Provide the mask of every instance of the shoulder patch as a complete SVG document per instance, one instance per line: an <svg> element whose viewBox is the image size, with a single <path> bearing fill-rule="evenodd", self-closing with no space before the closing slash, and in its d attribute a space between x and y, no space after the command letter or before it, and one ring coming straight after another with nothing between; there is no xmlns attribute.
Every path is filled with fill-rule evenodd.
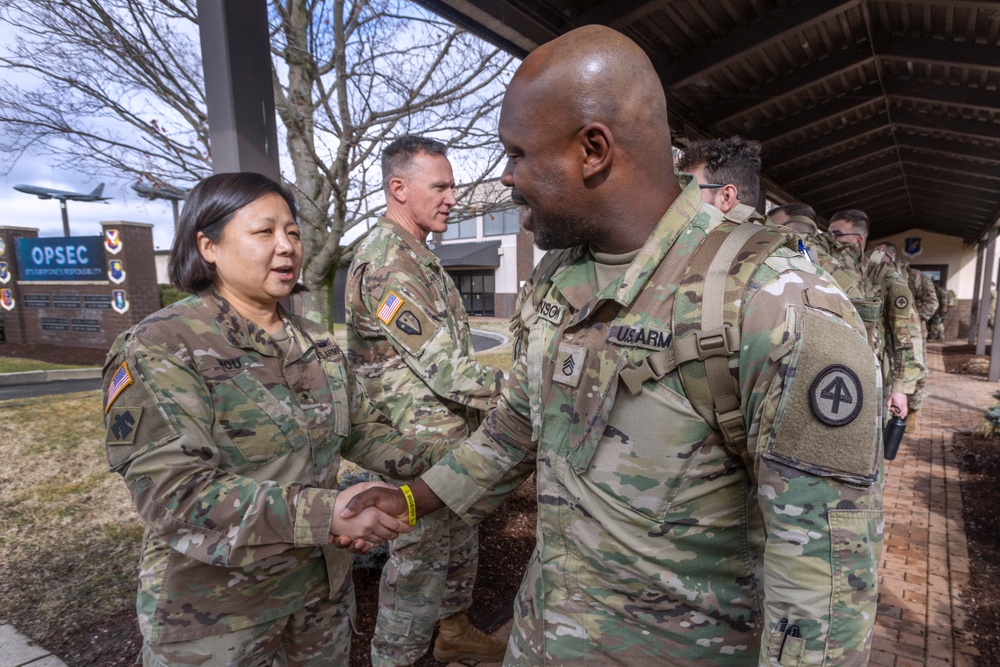
<svg viewBox="0 0 1000 667"><path fill-rule="evenodd" d="M422 334L422 326L418 317L409 309L400 313L396 321L396 326L405 333L414 336L418 336Z"/></svg>
<svg viewBox="0 0 1000 667"><path fill-rule="evenodd" d="M390 291L382 301L375 315L384 323L388 325L396 314L399 309L404 305L405 301L394 291Z"/></svg>
<svg viewBox="0 0 1000 667"><path fill-rule="evenodd" d="M124 389L134 382L126 361L121 363L108 386L105 404L105 413L107 414L111 409L114 402Z"/></svg>
<svg viewBox="0 0 1000 667"><path fill-rule="evenodd" d="M810 401L813 413L822 422L830 426L839 427L850 423L860 414L864 399L864 394L860 379L854 371L841 364L831 364L817 374L810 388Z"/></svg>
<svg viewBox="0 0 1000 667"><path fill-rule="evenodd" d="M115 408L108 413L107 425L106 444L110 446L133 446L143 410L140 406Z"/></svg>
<svg viewBox="0 0 1000 667"><path fill-rule="evenodd" d="M908 300L906 297L901 295L896 298L894 302L896 308L901 310L906 308L908 305Z"/></svg>

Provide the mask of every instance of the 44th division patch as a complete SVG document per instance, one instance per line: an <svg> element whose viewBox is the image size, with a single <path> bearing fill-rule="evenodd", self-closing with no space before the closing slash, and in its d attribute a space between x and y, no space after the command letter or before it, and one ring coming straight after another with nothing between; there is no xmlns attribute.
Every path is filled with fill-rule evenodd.
<svg viewBox="0 0 1000 667"><path fill-rule="evenodd" d="M843 426L853 421L861 411L863 404L863 391L861 382L858 376L852 369L840 364L833 364L822 370L815 378L810 388L810 402L814 414L821 422L830 426Z"/></svg>

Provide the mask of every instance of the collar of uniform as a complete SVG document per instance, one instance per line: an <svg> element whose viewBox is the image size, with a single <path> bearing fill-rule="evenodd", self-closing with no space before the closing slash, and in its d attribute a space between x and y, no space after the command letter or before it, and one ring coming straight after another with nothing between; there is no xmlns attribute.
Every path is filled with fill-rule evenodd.
<svg viewBox="0 0 1000 667"><path fill-rule="evenodd" d="M618 283L614 296L615 301L624 306L629 305L644 288L649 278L683 232L692 226L708 227L711 216L702 216L695 220L696 216L704 207L697 181L688 174L678 174L678 180L683 189L680 194L663 215L633 261L626 269ZM560 284L560 277L565 281L572 272L566 271L553 276L553 282L564 295L573 282ZM583 255L589 260L589 252ZM594 270L588 263L587 269ZM593 296L592 288L589 296ZM613 289L613 283L608 289ZM578 308L578 304L572 304Z"/></svg>
<svg viewBox="0 0 1000 667"><path fill-rule="evenodd" d="M380 216L377 225L391 231L397 235L403 244L407 246L414 255L423 263L430 266L436 266L439 262L437 256L423 243L395 221L384 216Z"/></svg>
<svg viewBox="0 0 1000 667"><path fill-rule="evenodd" d="M227 340L232 346L243 349L254 349L262 355L280 357L280 350L275 342L262 328L250 321L241 314L213 287L202 294L203 301L211 308L216 321ZM278 307L278 316L284 321L288 321L288 315L279 302Z"/></svg>

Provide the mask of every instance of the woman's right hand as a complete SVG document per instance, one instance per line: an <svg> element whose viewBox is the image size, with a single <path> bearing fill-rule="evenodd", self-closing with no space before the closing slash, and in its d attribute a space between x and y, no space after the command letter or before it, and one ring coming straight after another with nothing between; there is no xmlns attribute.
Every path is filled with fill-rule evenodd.
<svg viewBox="0 0 1000 667"><path fill-rule="evenodd" d="M364 504L364 509L351 515L346 518L342 516L347 505L354 497L370 490L363 498L374 494L397 495L402 499L403 495L395 486L382 482L375 481L356 484L338 493L335 503L333 517L330 530L330 542L342 548L348 548L352 551L365 553L372 547L382 542L393 539L401 533L409 532L407 508L403 499L401 513L397 508L395 512L387 512L386 507L392 507L384 502L372 502Z"/></svg>

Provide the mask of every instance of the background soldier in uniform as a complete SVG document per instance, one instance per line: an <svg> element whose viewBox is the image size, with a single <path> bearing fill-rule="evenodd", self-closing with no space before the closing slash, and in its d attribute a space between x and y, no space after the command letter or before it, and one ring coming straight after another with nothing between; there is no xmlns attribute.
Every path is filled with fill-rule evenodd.
<svg viewBox="0 0 1000 667"><path fill-rule="evenodd" d="M938 280L934 280L934 286L938 299L939 306L937 311L928 323L928 338L935 340L943 340L945 336L945 328L947 321L947 315L951 307L955 306L957 302L957 298L954 291L945 289Z"/></svg>
<svg viewBox="0 0 1000 667"><path fill-rule="evenodd" d="M926 355L926 342L928 338L928 323L939 307L938 298L932 279L908 263L900 261L897 256L897 248L894 242L885 242L877 244L874 250L882 250L896 265L897 270L904 276L913 295L915 309L919 318L922 342ZM909 414L907 430L915 431L918 427L919 411L926 396L925 384L926 373L918 380L915 392L908 397Z"/></svg>
<svg viewBox="0 0 1000 667"><path fill-rule="evenodd" d="M382 172L388 210L361 244L350 267L347 293L349 361L371 398L402 433L417 435L438 433L456 446L474 431L502 385L503 373L476 363L467 316L459 292L426 243L428 233L446 231L450 210L455 204L453 176L444 145L434 140L406 135L392 142L382 153ZM497 661L503 657L505 644L469 625L466 611L471 603L478 558L478 532L445 507L393 542L381 580L379 616L372 644L372 662L375 667L410 665L426 652L438 619L441 627L434 648L434 657L443 662L471 659Z"/></svg>
<svg viewBox="0 0 1000 667"><path fill-rule="evenodd" d="M761 164L761 147L758 142L734 136L726 139L695 140L683 153L676 163L677 171L691 174L698 181L703 201L716 207L735 222L742 222L750 218L761 219L754 208L760 196L759 175Z"/></svg>
<svg viewBox="0 0 1000 667"><path fill-rule="evenodd" d="M785 245L791 237L755 224L732 225L702 201L697 182L672 170L666 103L659 78L640 46L603 25L576 29L534 50L519 67L504 97L499 131L509 159L501 180L526 209L521 221L548 252L521 293L514 365L499 402L477 434L404 490L370 489L355 497L345 514L373 504L395 516L418 516L446 505L473 523L490 513L534 471L538 490L537 545L518 597L506 661L510 665L619 665L623 664L756 665L779 659L804 665L866 665L873 633L881 539L880 385L878 366L853 307L824 272ZM748 251L721 269L723 287L716 290L716 259L733 249ZM719 392L708 391L708 413L704 379L719 380L717 360L723 364ZM722 353L699 362L698 349ZM742 324L716 327L715 320Z"/></svg>
<svg viewBox="0 0 1000 667"><path fill-rule="evenodd" d="M909 410L907 398L916 391L918 382L926 375L926 364L919 316L915 309L913 296L905 277L900 274L891 261L884 261L884 252L872 255L863 267L867 281L873 291L870 296L879 297L882 303L882 315L879 319L876 337L876 350L881 362L888 410L905 419ZM846 209L831 216L828 232L837 240L856 244L863 252L869 231L869 220L865 213L857 209Z"/></svg>

